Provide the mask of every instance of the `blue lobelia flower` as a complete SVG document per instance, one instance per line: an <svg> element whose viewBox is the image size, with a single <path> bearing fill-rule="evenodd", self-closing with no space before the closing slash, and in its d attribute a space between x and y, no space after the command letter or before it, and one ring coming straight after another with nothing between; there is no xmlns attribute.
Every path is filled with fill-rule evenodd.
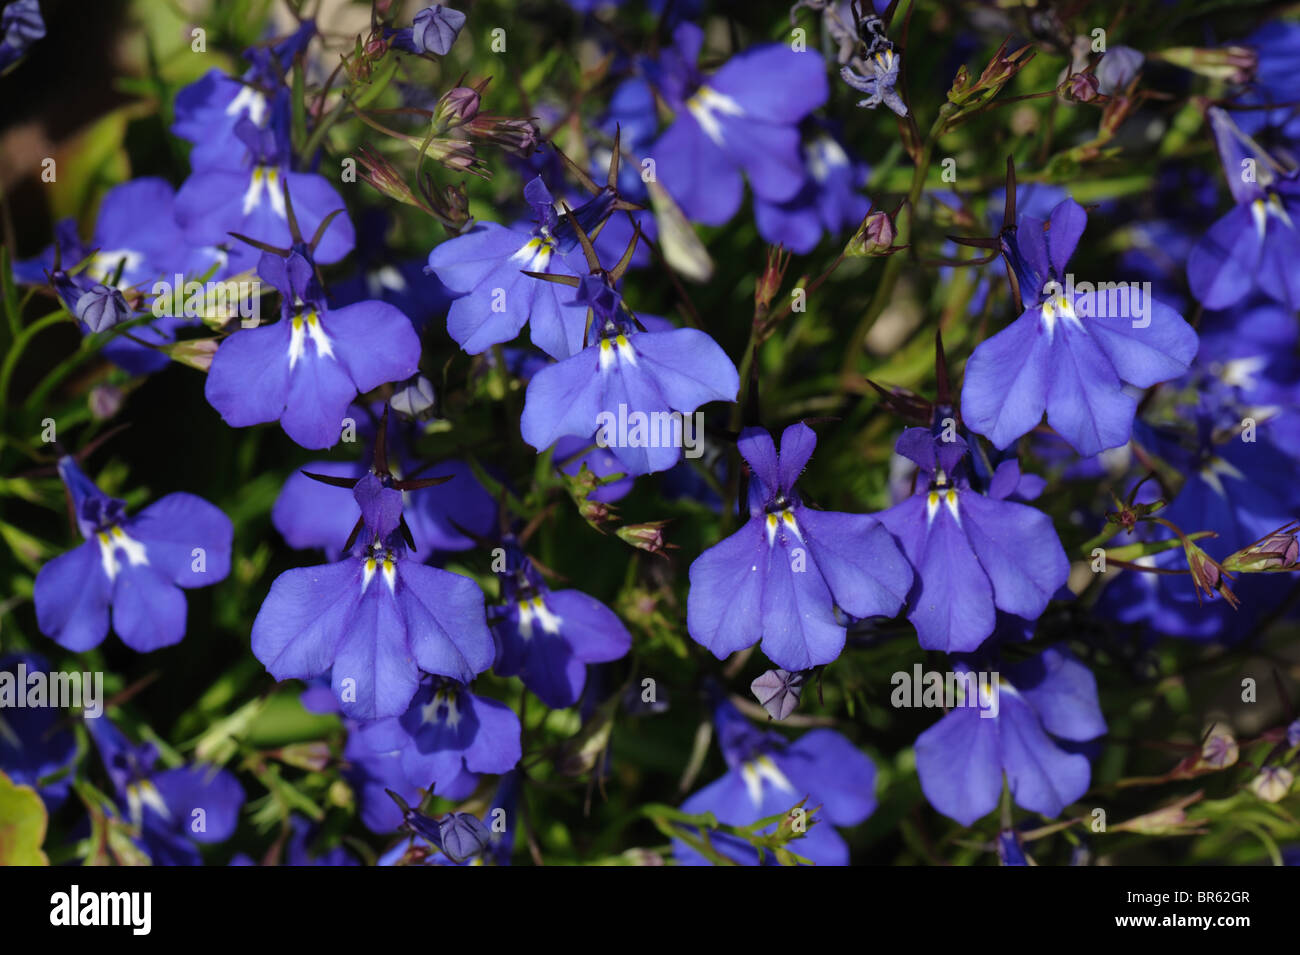
<svg viewBox="0 0 1300 955"><path fill-rule="evenodd" d="M387 453L393 477L416 476L431 467L439 474L452 477L436 494L403 494L404 512L416 545L409 550L423 561L438 551L461 551L475 547L475 541L463 532L486 537L496 528L496 504L465 461L449 459L429 467L414 456L412 443L418 430L410 421L390 415L387 428ZM361 513L354 500L341 500L337 491L307 476L304 472L341 478L361 478L368 470L363 458L355 461L311 461L288 477L272 509L272 523L292 548L324 550L329 560L337 560ZM368 447L374 440L375 427L372 416L358 405L348 409L348 416L357 422L357 433Z"/></svg>
<svg viewBox="0 0 1300 955"><path fill-rule="evenodd" d="M687 799L681 806L683 813L712 813L721 824L743 826L790 810L806 798L805 811L822 806L808 821L806 833L788 844L790 850L818 865L848 865L849 849L834 827L858 825L875 810L875 768L871 760L842 735L830 729L811 730L792 743L777 733L756 729L727 701L715 706L714 721L728 772ZM720 853L743 864L757 864L756 850L737 838L723 833L710 833L710 841ZM684 842L675 839L673 849L679 864L706 865L707 860Z"/></svg>
<svg viewBox="0 0 1300 955"><path fill-rule="evenodd" d="M739 376L733 363L711 337L697 329L677 329L661 332L638 330L620 295L601 278L586 274L579 282L576 302L592 312L595 341L572 356L537 372L528 383L521 423L522 438L541 452L565 436L596 437L600 445L611 449L629 475L644 474L668 469L679 461L688 426L686 416L708 401L734 401L739 389Z"/></svg>
<svg viewBox="0 0 1300 955"><path fill-rule="evenodd" d="M566 358L582 350L586 308L568 301L567 290L523 274L527 272L572 276L584 273L578 237L569 219L557 217L554 199L539 176L525 186L525 197L534 212L535 226L529 230L482 221L468 232L435 247L429 255L428 270L458 297L451 304L446 322L449 334L467 353L478 354L497 344L513 340L527 321L533 343L557 360ZM621 204L613 188L605 188L573 212L573 217L588 236L599 228Z"/></svg>
<svg viewBox="0 0 1300 955"><path fill-rule="evenodd" d="M790 671L804 670L836 660L845 644L846 622L836 609L854 617L892 616L899 612L913 579L907 563L887 532L872 516L815 510L804 505L794 486L815 447L816 435L801 422L784 429L779 456L770 434L759 428L747 428L740 436L738 448L752 471L748 493L749 521L737 532L703 553L690 567L687 627L692 638L721 658L761 640L764 654L781 668Z"/></svg>
<svg viewBox="0 0 1300 955"><path fill-rule="evenodd" d="M1035 620L1068 578L1069 563L1049 516L1033 508L1007 499L1020 485L1020 470L1015 460L1001 462L983 494L972 486L968 471L966 442L956 434L950 442L920 427L905 430L897 443L895 452L915 463L919 469L916 494L876 516L898 542L915 571L908 616L916 628L922 648L966 653L977 648L995 630L995 609Z"/></svg>
<svg viewBox="0 0 1300 955"><path fill-rule="evenodd" d="M681 23L674 32L674 43L648 71L676 117L647 155L655 160L655 177L674 198L688 219L710 225L722 225L737 212L743 197L743 177L747 177L756 198L777 204L794 198L804 181L798 124L828 99L824 59L816 51L795 51L783 44L762 45L733 57L714 74L703 78L696 65L703 43L704 31L693 23Z"/></svg>
<svg viewBox="0 0 1300 955"><path fill-rule="evenodd" d="M1003 449L1038 425L1045 411L1050 425L1082 455L1090 456L1128 442L1138 401L1126 386L1145 388L1184 374L1197 350L1197 335L1174 310L1143 292L1140 286L1120 284L1118 290L1089 286L1077 288L1065 269L1086 223L1086 212L1071 198L1055 206L1047 223L1022 216L1012 238L1003 240L1003 248L1027 307L1019 319L977 347L966 365L961 410L965 424Z"/></svg>
<svg viewBox="0 0 1300 955"><path fill-rule="evenodd" d="M31 44L45 36L46 30L40 11L38 0L12 0L0 14L0 71L6 70L23 56Z"/></svg>
<svg viewBox="0 0 1300 955"><path fill-rule="evenodd" d="M321 234L313 247L315 260L326 265L338 262L354 248L355 235L342 199L328 180L318 174L299 171L291 164L288 130L289 120L289 92L282 87L268 103L266 126L260 126L251 115L242 116L234 126L234 144L227 140L226 149L239 157L238 163L196 167L180 187L176 197L175 214L188 242L197 246L215 245L228 241L232 233L272 246L287 247L294 240L289 217L290 202L304 235Z"/></svg>
<svg viewBox="0 0 1300 955"><path fill-rule="evenodd" d="M195 844L215 844L229 839L235 830L245 794L236 777L225 769L196 763L167 770L157 766L158 750L152 743L131 744L107 717L86 720L86 725L111 782L116 800L131 823L139 828L139 845L156 865L201 865L203 860Z"/></svg>
<svg viewBox="0 0 1300 955"><path fill-rule="evenodd" d="M50 705L17 707L0 704L0 770L16 784L30 786L36 790L50 811L59 808L71 789L72 777L64 771L76 763L77 740L65 724L65 714L58 707ZM31 653L16 653L0 656L0 673L8 674L18 693L26 692L28 687L17 683L20 665L25 666L27 675L50 672L45 658Z"/></svg>
<svg viewBox="0 0 1300 955"><path fill-rule="evenodd" d="M279 420L286 434L301 446L314 449L330 447L340 440L342 422L356 395L417 373L421 345L407 317L385 302L367 301L329 310L305 246L297 245L285 258L266 252L261 258L258 274L280 292L282 320L267 326L239 329L222 342L213 358L205 386L207 400L233 428Z"/></svg>
<svg viewBox="0 0 1300 955"><path fill-rule="evenodd" d="M550 591L531 559L524 553L512 536L505 540L505 568L502 578L503 604L488 612L497 647L494 671L501 676L516 676L552 710L572 706L581 697L586 679L586 664L617 660L628 652L632 638L618 616L599 600L577 590Z"/></svg>
<svg viewBox="0 0 1300 955"><path fill-rule="evenodd" d="M820 241L824 232L834 236L859 225L869 212L871 205L859 190L865 183L869 172L866 164L852 158L834 135L811 126L802 147L807 172L803 186L795 196L779 204L755 197L754 206L755 220L760 236L770 244L780 244L798 255L810 252Z"/></svg>
<svg viewBox="0 0 1300 955"><path fill-rule="evenodd" d="M353 497L362 514L356 546L344 560L322 566L292 569L275 579L252 628L252 651L276 679L310 679L328 672L344 715L357 719L370 720L404 714L418 688L421 671L467 683L490 666L495 652L486 621L483 592L472 579L418 563L405 555L410 532L401 516L401 488L391 479L381 454L376 452L377 472L360 479L328 479L353 488Z"/></svg>
<svg viewBox="0 0 1300 955"><path fill-rule="evenodd" d="M1072 750L1071 745L1095 739L1107 732L1092 672L1059 645L1025 661L997 668L996 706L984 706L982 689L980 707L966 699L918 737L915 747L917 770L925 796L936 809L967 827L996 808L1002 792L1004 772L1010 793L1019 807L1053 817L1088 791L1091 767L1087 756ZM954 666L957 673L973 672L968 662L959 662Z"/></svg>
<svg viewBox="0 0 1300 955"><path fill-rule="evenodd" d="M252 261L244 249L228 251L217 247L197 247L187 242L174 218L174 192L170 184L159 178L143 177L112 187L101 201L90 242L82 242L74 219L61 220L55 227L56 242L34 259L15 263L14 276L20 283L45 283L47 275L68 309L82 321L86 332L100 331L133 316L121 292L132 289L151 295L158 280L173 285L177 273L196 279L215 269L215 278L226 278ZM168 366L169 355L148 345L172 342L183 318L165 315L132 328L130 337L121 334L108 340L103 347L104 356L133 374L149 374Z"/></svg>
<svg viewBox="0 0 1300 955"><path fill-rule="evenodd" d="M107 496L87 478L69 455L59 460L58 470L66 486L83 543L46 563L37 574L33 593L39 629L68 650L83 652L100 644L108 633L111 607L113 629L127 646L142 653L180 642L186 631L186 601L181 588L203 587L224 579L229 572L233 532L232 523L220 509L192 494L174 493L163 497L133 517L127 517L124 502Z"/></svg>
<svg viewBox="0 0 1300 955"><path fill-rule="evenodd" d="M287 89L285 77L296 56L305 51L316 32L314 20L304 20L294 33L267 47L252 47L243 54L251 65L238 79L213 68L177 93L174 105L173 135L192 144L189 159L192 170L219 168L238 170L244 168L244 151L237 141L236 126L246 118L258 129L267 129L273 117L273 105Z"/></svg>
<svg viewBox="0 0 1300 955"><path fill-rule="evenodd" d="M1300 308L1300 272L1294 265L1300 257L1300 172L1284 169L1250 137L1243 133L1226 111L1212 106L1207 112L1235 206L1212 226L1188 255L1187 274L1193 295L1208 309L1233 307L1255 289L1293 310Z"/></svg>
<svg viewBox="0 0 1300 955"><path fill-rule="evenodd" d="M361 741L375 753L389 754L398 761L407 783L448 798L463 798L473 790L478 774L502 774L515 768L521 756L521 726L513 710L498 701L475 695L457 681L426 678L402 714L365 723L359 730Z"/></svg>

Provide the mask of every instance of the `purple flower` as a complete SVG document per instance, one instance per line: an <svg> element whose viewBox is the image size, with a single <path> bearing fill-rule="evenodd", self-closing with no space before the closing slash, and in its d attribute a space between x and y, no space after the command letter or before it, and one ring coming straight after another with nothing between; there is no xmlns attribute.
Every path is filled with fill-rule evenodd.
<svg viewBox="0 0 1300 955"><path fill-rule="evenodd" d="M521 756L520 723L514 712L502 703L473 694L453 680L425 680L402 713L364 724L358 732L363 742L375 753L392 754L398 761L408 783L444 796L449 791L467 795L477 774L500 774L515 768Z"/></svg>
<svg viewBox="0 0 1300 955"><path fill-rule="evenodd" d="M102 290L108 286L123 291L134 288L151 295L157 280L173 285L176 273L195 279L216 267L215 278L222 279L252 265L252 258L245 246L229 252L215 246L196 247L186 240L175 220L173 187L163 179L144 177L112 187L102 199L90 242L81 241L74 219L63 220L55 226L56 244L47 247L37 259L15 263L14 274L17 281L30 284L44 283L48 275L67 308L85 322L85 332L99 331L125 319L128 312L124 298ZM162 345L174 340L176 329L185 324L184 318L168 315L132 328L131 337L120 335L110 338L103 347L103 355L132 374L149 374L169 365L167 354L138 341ZM98 293L80 309L81 300L90 291ZM67 271L85 263L74 275Z"/></svg>
<svg viewBox="0 0 1300 955"><path fill-rule="evenodd" d="M1002 667L996 687L997 707L958 705L918 737L915 747L917 770L925 796L936 809L967 827L996 808L1001 795L1004 775L1015 803L1026 810L1054 817L1087 792L1091 775L1088 757L1070 749L1070 744L1091 740L1107 732L1092 673L1065 650L1055 646L1024 662ZM955 666L958 673L972 672L964 662Z"/></svg>
<svg viewBox="0 0 1300 955"><path fill-rule="evenodd" d="M1067 198L1053 209L1048 223L1022 216L1012 242L1004 241L1004 249L1027 307L1021 317L977 347L966 365L961 412L966 425L1003 449L1038 425L1045 411L1050 425L1082 455L1090 456L1128 442L1138 401L1125 386L1145 388L1185 373L1197 347L1196 334L1172 308L1154 299L1134 283L1110 290L1089 286L1077 288L1065 269L1086 223L1086 213L1076 201Z"/></svg>
<svg viewBox="0 0 1300 955"><path fill-rule="evenodd" d="M520 676L526 686L553 710L572 706L581 696L586 682L586 664L611 661L623 657L631 647L631 635L615 613L595 598L576 590L551 591L536 568L511 537L506 542L506 566L502 580L503 604L490 610L490 619L498 650L494 670L500 677Z"/></svg>
<svg viewBox="0 0 1300 955"><path fill-rule="evenodd" d="M412 448L416 427L396 416L389 416L387 434L388 469L396 479L430 474L452 478L445 484L418 494L402 492L406 518L416 545L409 550L424 560L438 551L464 551L476 545L462 530L481 536L492 534L496 526L496 504L465 461L452 459L430 464L418 460ZM355 500L343 498L334 488L307 477L303 472L341 478L361 478L369 470L364 462L370 457L375 431L372 415L356 404L347 410L365 446L361 459L350 461L311 461L289 475L272 509L272 523L292 548L323 550L329 560L337 560L361 513Z"/></svg>
<svg viewBox="0 0 1300 955"><path fill-rule="evenodd" d="M683 813L712 813L721 824L745 826L764 818L787 812L806 798L805 811L822 806L807 822L806 834L789 843L788 849L818 865L848 865L848 847L833 827L858 825L875 810L875 768L871 760L842 735L826 728L810 731L791 744L774 732L757 730L729 702L716 705L714 721L728 772L687 799L681 806ZM757 852L745 842L724 833L710 833L710 841L720 853L743 864L758 864ZM680 865L705 865L707 860L680 840L674 840L673 851Z"/></svg>
<svg viewBox="0 0 1300 955"><path fill-rule="evenodd" d="M756 197L754 203L756 225L763 239L772 244L780 244L797 254L809 253L819 243L824 232L834 236L859 225L868 213L871 203L858 191L866 181L868 170L865 164L850 157L840 142L828 133L817 131L801 144L807 172L803 186L795 196L781 203L775 203Z"/></svg>
<svg viewBox="0 0 1300 955"><path fill-rule="evenodd" d="M984 494L972 487L964 459L968 448L961 436L945 442L923 428L908 428L900 437L895 451L919 466L916 494L876 516L895 538L915 571L908 616L916 628L921 647L962 653L976 649L995 629L995 609L1031 619L1037 618L1068 577L1069 563L1049 517L1038 510L1006 499L1020 486L1020 470L1014 459L1000 463Z"/></svg>
<svg viewBox="0 0 1300 955"><path fill-rule="evenodd" d="M39 793L48 810L52 811L62 804L71 789L71 774L63 772L76 762L77 740L65 724L65 712L54 706L13 706L5 702L0 708L0 768L15 784L31 786ZM45 659L33 653L17 653L0 656L0 672L9 677L17 693L26 693L31 673L49 674L49 666Z"/></svg>
<svg viewBox="0 0 1300 955"><path fill-rule="evenodd" d="M380 536L378 530L390 526L393 514L375 497L373 482L359 483L353 492L359 510L370 518L350 556L332 564L288 570L274 581L252 627L252 651L277 680L313 678L328 672L344 715L367 720L400 715L417 692L421 671L467 683L491 665L495 650L486 623L483 592L472 579L409 560L401 533Z"/></svg>
<svg viewBox="0 0 1300 955"><path fill-rule="evenodd" d="M676 329L664 332L636 331L617 292L589 274L580 281L578 302L593 307L592 343L573 356L538 371L528 383L521 423L522 438L541 452L564 436L595 437L600 445L611 449L630 475L666 470L678 462L692 424L685 417L707 401L734 401L739 388L739 375L731 361L712 338L696 329Z"/></svg>
<svg viewBox="0 0 1300 955"><path fill-rule="evenodd" d="M303 447L315 449L330 447L341 439L341 426L349 405L362 393L417 373L421 344L407 318L392 305L369 300L330 311L315 279L311 260L296 248L285 260L266 252L259 263L259 275L282 293L282 319L272 325L238 329L216 350L204 389L209 402L233 428L279 420L286 434Z"/></svg>
<svg viewBox="0 0 1300 955"><path fill-rule="evenodd" d="M569 222L558 219L551 194L539 176L525 186L525 198L533 209L536 225L530 230L481 221L469 232L436 246L429 255L428 268L449 290L459 295L451 304L447 320L448 333L469 354L479 354L492 346L513 340L528 322L532 342L555 359L564 359L581 351L587 309L570 301L568 288L527 276L524 271L557 275L578 276L586 273L577 237ZM588 236L609 218L618 197L608 187L573 212L574 216Z"/></svg>
<svg viewBox="0 0 1300 955"><path fill-rule="evenodd" d="M229 839L234 833L245 795L237 779L227 770L198 763L167 770L156 767L158 753L154 744L131 744L108 718L88 719L85 724L111 782L116 799L131 823L140 829L139 845L156 865L200 865L203 861L195 844L215 844Z"/></svg>
<svg viewBox="0 0 1300 955"><path fill-rule="evenodd" d="M1227 181L1236 205L1218 220L1192 249L1187 262L1188 281L1196 298L1208 309L1221 309L1233 306L1255 289L1293 310L1300 308L1300 272L1294 266L1300 255L1300 182L1295 171L1285 171L1252 139L1243 133L1224 110L1212 106L1207 112L1214 134Z"/></svg>
<svg viewBox="0 0 1300 955"><path fill-rule="evenodd" d="M337 263L355 247L355 234L341 198L327 179L317 174L297 171L291 166L288 139L288 92L282 89L268 106L270 115L264 128L250 115L244 116L234 125L234 144L225 139L225 148L240 160L196 167L177 192L175 214L188 242L195 245L215 245L229 240L231 233L285 249L295 241L289 221L289 203L303 236L312 237L332 215L313 251L315 260L323 264Z"/></svg>
<svg viewBox="0 0 1300 955"><path fill-rule="evenodd" d="M0 71L5 70L20 59L31 44L45 36L46 28L40 12L38 0L14 0L3 9L0 19Z"/></svg>
<svg viewBox="0 0 1300 955"><path fill-rule="evenodd" d="M710 77L701 77L696 65L703 42L703 31L693 23L683 23L674 30L674 44L650 71L666 101L676 112L676 118L651 150L658 181L671 193L688 218L709 225L722 225L738 211L743 197L743 177L747 177L756 198L778 204L794 198L804 181L798 124L828 99L824 60L816 51L795 52L783 44L762 45L735 56Z"/></svg>
<svg viewBox="0 0 1300 955"><path fill-rule="evenodd" d="M123 501L107 497L81 471L72 457L64 456L57 466L71 499L77 524L85 542L48 562L37 574L33 591L39 629L68 650L83 652L99 645L108 633L111 607L113 629L132 650L146 652L178 643L185 635L186 603L182 589L211 585L225 578L229 571L233 533L231 522L218 508L192 494L174 493L163 497L134 517L127 517Z"/></svg>
<svg viewBox="0 0 1300 955"><path fill-rule="evenodd" d="M243 54L252 64L239 79L213 69L179 91L174 104L175 117L171 130L174 135L193 144L189 158L192 170L219 168L240 170L244 167L245 151L238 143L237 126L247 118L258 131L269 128L275 110L284 108L287 89L284 78L295 57L305 51L316 31L314 21L305 19L294 33L270 47L252 47Z"/></svg>
<svg viewBox="0 0 1300 955"><path fill-rule="evenodd" d="M691 566L687 626L691 637L721 659L762 639L763 653L781 668L790 671L804 670L836 660L844 646L846 621L838 611L855 617L892 616L899 612L913 577L906 562L883 527L871 516L816 510L805 506L794 487L816 444L816 435L802 422L784 429L779 456L770 434L756 427L743 431L738 448L752 471L748 492L749 521L737 532L703 553Z"/></svg>

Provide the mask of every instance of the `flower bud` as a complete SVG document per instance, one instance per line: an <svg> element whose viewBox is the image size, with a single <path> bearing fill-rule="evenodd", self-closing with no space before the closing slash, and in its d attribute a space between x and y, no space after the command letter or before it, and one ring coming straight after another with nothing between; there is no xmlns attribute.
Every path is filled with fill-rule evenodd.
<svg viewBox="0 0 1300 955"><path fill-rule="evenodd" d="M93 332L105 331L130 317L131 311L121 291L102 284L96 284L78 298L75 307L75 315Z"/></svg>
<svg viewBox="0 0 1300 955"><path fill-rule="evenodd" d="M881 210L869 213L846 248L846 254L852 257L892 255L895 250L892 245L896 235L896 226L888 214Z"/></svg>
<svg viewBox="0 0 1300 955"><path fill-rule="evenodd" d="M640 524L626 525L617 529L617 535L625 542L636 548L641 549L653 554L661 554L666 550L676 546L666 542L663 535L663 529L668 521L654 521Z"/></svg>
<svg viewBox="0 0 1300 955"><path fill-rule="evenodd" d="M478 114L481 98L477 90L469 87L457 87L442 95L435 108L434 127L439 132L444 132L473 120Z"/></svg>

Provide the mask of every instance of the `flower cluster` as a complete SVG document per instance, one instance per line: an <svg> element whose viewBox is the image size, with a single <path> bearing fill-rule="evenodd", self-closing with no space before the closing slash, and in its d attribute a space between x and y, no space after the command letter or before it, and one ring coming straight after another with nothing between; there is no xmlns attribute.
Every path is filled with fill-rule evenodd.
<svg viewBox="0 0 1300 955"><path fill-rule="evenodd" d="M459 866L518 862L846 865L853 861L1040 863L1283 858L1277 842L1300 841L1295 674L1258 669L1294 639L1300 545L1300 163L1300 22L1274 19L1226 46L1195 46L1238 27L1214 6L1143 19L1057 5L1021 22L977 3L798 0L786 16L689 3L558 3L524 29L494 25L501 5L287 4L248 24L215 3L183 45L153 27L121 45L124 75L76 77L134 101L55 102L32 77L56 61L72 13L38 0L11 0L0 11L2 94L86 128L6 167L0 275L0 532L10 585L0 670L0 862ZM1183 853L1154 841L1165 834L1208 836ZM1111 47L1093 19L1125 29Z"/></svg>

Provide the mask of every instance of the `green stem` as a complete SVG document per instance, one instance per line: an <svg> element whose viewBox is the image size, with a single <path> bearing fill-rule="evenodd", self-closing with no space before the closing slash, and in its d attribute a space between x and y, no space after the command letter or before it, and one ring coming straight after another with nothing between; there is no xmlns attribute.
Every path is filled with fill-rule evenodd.
<svg viewBox="0 0 1300 955"><path fill-rule="evenodd" d="M71 318L64 308L48 314L22 330L17 336L0 369L0 416L8 405L8 397L11 378L19 360L30 341L41 331L48 327Z"/></svg>

